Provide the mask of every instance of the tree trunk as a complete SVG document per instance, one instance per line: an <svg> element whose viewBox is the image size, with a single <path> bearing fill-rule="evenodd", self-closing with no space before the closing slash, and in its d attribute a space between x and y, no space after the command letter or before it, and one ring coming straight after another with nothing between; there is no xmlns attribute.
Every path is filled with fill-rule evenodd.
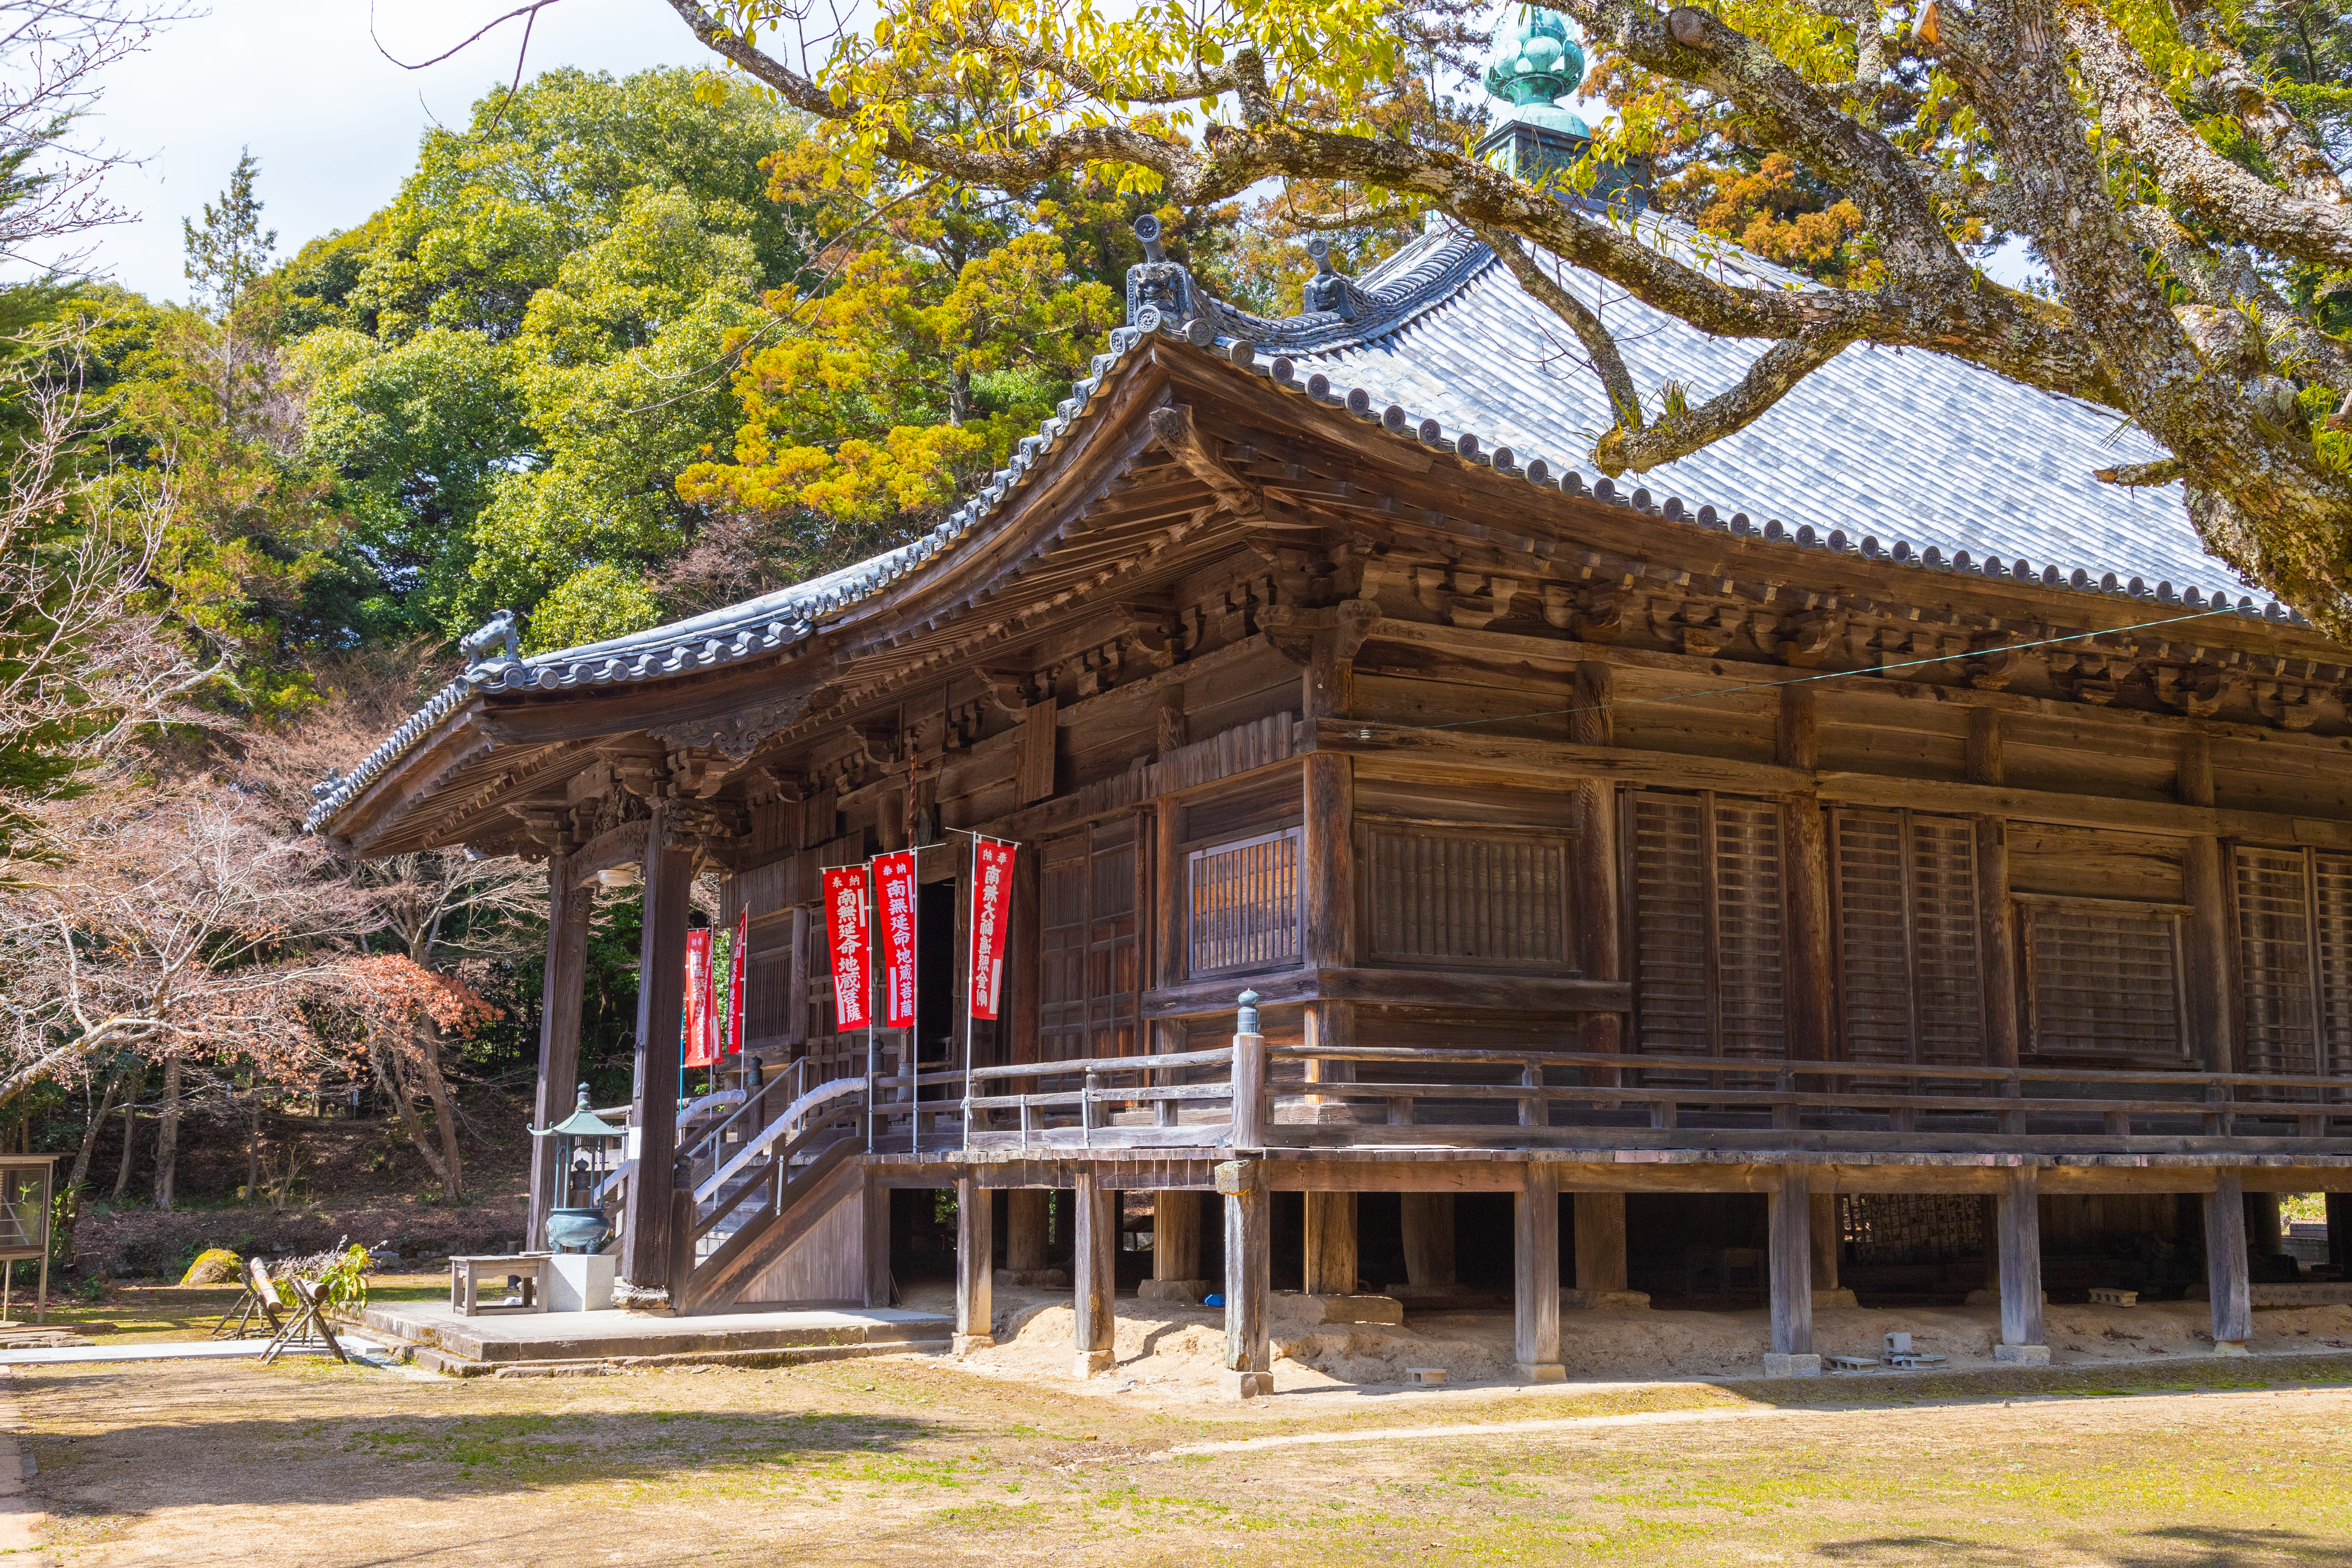
<svg viewBox="0 0 2352 1568"><path fill-rule="evenodd" d="M249 1091L252 1100L247 1153L247 1178L245 1187L245 1201L249 1205L258 1199L259 1155L262 1132L262 1102L260 1087L257 1082Z"/></svg>
<svg viewBox="0 0 2352 1568"><path fill-rule="evenodd" d="M462 1196L462 1165L456 1107L440 1068L441 1032L429 1019L422 1021L417 1028L421 1073L427 1096L435 1110L442 1156L440 1170L446 1199L455 1202Z"/></svg>
<svg viewBox="0 0 2352 1568"><path fill-rule="evenodd" d="M153 1192L156 1207L165 1213L173 1209L182 1079L182 1062L176 1055L167 1058L164 1066L164 1084L160 1110Z"/></svg>
<svg viewBox="0 0 2352 1568"><path fill-rule="evenodd" d="M104 1121L110 1113L123 1086L128 1069L119 1066L108 1078L99 1107L93 1113L65 1187L68 1191L79 1189L87 1180L97 1141Z"/></svg>
<svg viewBox="0 0 2352 1568"><path fill-rule="evenodd" d="M383 1048L379 1039L370 1038L370 1058L381 1086L400 1119L405 1134L443 1185L445 1193L450 1189L449 1176L440 1156L428 1141L396 1060Z"/></svg>
<svg viewBox="0 0 2352 1568"><path fill-rule="evenodd" d="M123 1111L125 1121L122 1152L112 1191L112 1201L119 1204L125 1198L134 1162L138 1089L143 1088L143 1070Z"/></svg>

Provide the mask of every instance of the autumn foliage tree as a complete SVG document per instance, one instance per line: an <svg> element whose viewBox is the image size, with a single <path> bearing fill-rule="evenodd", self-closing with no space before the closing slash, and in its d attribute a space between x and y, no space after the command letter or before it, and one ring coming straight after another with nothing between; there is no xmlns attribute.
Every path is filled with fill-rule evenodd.
<svg viewBox="0 0 2352 1568"><path fill-rule="evenodd" d="M772 0L666 0L696 37L778 102L812 119L836 178L856 184L929 170L959 189L1020 190L1084 170L1189 209L1227 201L1267 180L1346 182L1478 232L1582 342L1620 414L1592 454L1606 471L1643 470L1692 453L1755 421L1801 379L1856 342L1925 349L2115 410L2170 455L2105 477L2123 484L2183 483L2186 508L2210 550L2340 633L2352 624L2352 347L2336 319L2339 280L2352 274L2352 197L2338 172L2345 85L2338 47L2299 48L2274 8L2034 0L1748 0L1708 9L1625 0L1560 0L1613 79L1621 110L1601 151L1644 156L1705 121L1752 156L1766 187L1738 194L1718 175L1705 184L1769 237L1775 153L1844 232L1790 236L1795 259L1830 248L1832 286L1793 290L1723 278L1633 226L1509 178L1455 146L1380 133L1370 110L1394 93L1409 54L1385 0L1245 0L1200 8L1152 4L1118 15L1059 0L884 0L869 30L824 50L798 47L800 11ZM1711 333L1762 346L1745 375L1700 397L1664 397L1638 374L1639 345L1622 343L1549 272L1547 256L1568 261ZM2021 238L2048 270L2047 298L2002 286L1979 266L1983 247Z"/></svg>

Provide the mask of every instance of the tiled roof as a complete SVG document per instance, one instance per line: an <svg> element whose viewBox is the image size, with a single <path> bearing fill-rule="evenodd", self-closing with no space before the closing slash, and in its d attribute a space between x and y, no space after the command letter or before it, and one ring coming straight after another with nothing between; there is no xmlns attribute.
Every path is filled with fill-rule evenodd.
<svg viewBox="0 0 2352 1568"><path fill-rule="evenodd" d="M1340 290L1349 309L1267 321L1188 288L1189 320L1140 310L1057 409L976 495L925 536L869 560L750 601L594 645L473 665L349 772L320 781L306 825L316 831L475 694L574 689L653 679L776 652L809 637L823 619L909 575L975 531L1080 420L1113 373L1152 331L1188 341L1412 440L1496 465L1542 488L1612 500L1678 522L1916 564L2199 605L2238 595L2235 575L2201 551L2174 487L2134 491L2098 483L2089 471L2163 455L2110 414L1931 353L1851 346L1745 431L1647 475L1629 495L1574 470L1608 421L1606 400L1571 337L1475 240L1445 230L1424 236ZM1565 268L1561 279L1601 311L1644 377L1678 379L1701 399L1736 380L1761 346L1706 336ZM1750 286L1808 287L1806 280L1667 220L1643 216L1650 239ZM2301 623L2291 611L2239 598L2241 614Z"/></svg>

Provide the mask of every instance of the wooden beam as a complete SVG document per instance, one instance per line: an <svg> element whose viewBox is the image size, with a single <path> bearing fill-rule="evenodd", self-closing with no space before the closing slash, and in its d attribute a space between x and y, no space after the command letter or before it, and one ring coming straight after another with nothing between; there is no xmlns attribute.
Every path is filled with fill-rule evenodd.
<svg viewBox="0 0 2352 1568"><path fill-rule="evenodd" d="M1979 995L1984 1021L1987 1065L2004 1068L2019 1066L2021 1058L2021 992L2016 967L2016 939L2009 899L2008 826L2004 818L1982 815L1974 822L1978 943L1981 958Z"/></svg>
<svg viewBox="0 0 2352 1568"><path fill-rule="evenodd" d="M2211 1333L2217 1355L2244 1354L2251 1333L2251 1288L2242 1184L2236 1171L2217 1171L2213 1190L2204 1195L2202 1205Z"/></svg>
<svg viewBox="0 0 2352 1568"><path fill-rule="evenodd" d="M1356 1193L1315 1191L1304 1194L1304 1247L1303 1291L1309 1295L1354 1295L1358 1289L1359 1255L1357 1225L1358 1205Z"/></svg>
<svg viewBox="0 0 2352 1568"><path fill-rule="evenodd" d="M533 1127L546 1129L565 1119L575 1108L579 1041L584 991L586 947L593 899L575 879L566 858L557 856L549 862L550 917L543 979L541 1048L534 1104ZM544 1247L547 1215L551 1208L566 1206L568 1174L560 1163L556 1140L551 1136L532 1139L526 1249Z"/></svg>
<svg viewBox="0 0 2352 1568"><path fill-rule="evenodd" d="M2043 1321L2042 1285L2037 1169L2029 1165L2012 1169L1997 1197L1995 1221L2000 1300L2000 1339L1996 1359L2043 1363L2048 1359ZM2018 1354L2021 1350L2040 1354Z"/></svg>
<svg viewBox="0 0 2352 1568"><path fill-rule="evenodd" d="M1193 982L1148 992L1142 1000L1145 1018L1230 1016L1241 988L1255 989L1265 1007L1323 1001L1439 1009L1453 1012L1556 1013L1623 1012L1631 1006L1631 985L1626 982L1532 975L1396 968L1297 969L1262 976Z"/></svg>
<svg viewBox="0 0 2352 1568"><path fill-rule="evenodd" d="M2336 1191L2326 1194L2325 1209L2330 1261L2340 1278L2352 1278L2352 1191Z"/></svg>
<svg viewBox="0 0 2352 1568"><path fill-rule="evenodd" d="M878 1179L871 1166L866 1168L863 1199L863 1254L865 1268L864 1305L887 1309L893 1304L893 1277L890 1254L891 1217L890 1192Z"/></svg>
<svg viewBox="0 0 2352 1568"><path fill-rule="evenodd" d="M683 1022L684 967L694 854L690 842L672 835L667 803L656 805L643 859L640 964L632 1098L632 1124L639 1131L636 1165L625 1196L616 1300L622 1304L667 1301L671 1264L671 1199L675 1185L677 1100Z"/></svg>
<svg viewBox="0 0 2352 1568"><path fill-rule="evenodd" d="M1589 779L1576 783L1580 835L1572 872L1573 935L1580 965L1588 979L1614 982L1623 979L1622 918L1620 904L1619 798L1617 785L1605 780ZM1609 746L1614 740L1612 668L1605 663L1589 662L1576 667L1574 707L1569 716L1570 739L1582 746ZM1614 1011L1587 1015L1580 1027L1580 1043L1586 1051L1611 1055L1623 1049L1623 1019ZM1587 1068L1587 1081L1609 1084L1616 1079L1613 1068Z"/></svg>
<svg viewBox="0 0 2352 1568"><path fill-rule="evenodd" d="M958 1229L956 1323L951 1350L958 1356L993 1346L992 1312L993 1195L968 1176L957 1181Z"/></svg>
<svg viewBox="0 0 2352 1568"><path fill-rule="evenodd" d="M1093 1165L1080 1165L1074 1173L1074 1286L1075 1306L1073 1376L1082 1379L1109 1371L1115 1363L1115 1321L1113 1306L1115 1289L1118 1193L1104 1188Z"/></svg>
<svg viewBox="0 0 2352 1568"><path fill-rule="evenodd" d="M1538 1383L1563 1381L1565 1374L1560 1357L1559 1315L1559 1188L1556 1168L1547 1163L1529 1163L1525 1181L1514 1202L1514 1341L1516 1367L1522 1378Z"/></svg>
<svg viewBox="0 0 2352 1568"><path fill-rule="evenodd" d="M1220 1163L1216 1172L1217 1186L1224 1203L1225 1393L1234 1397L1244 1399L1269 1396L1273 1391L1268 1310L1270 1257L1270 1207L1262 1161L1244 1159Z"/></svg>
<svg viewBox="0 0 2352 1568"><path fill-rule="evenodd" d="M1768 1363L1768 1368L1787 1374L1820 1370L1813 1348L1811 1239L1811 1191L1807 1174L1801 1168L1783 1168L1768 1193L1769 1225L1768 1258L1771 1354L1793 1359L1797 1364ZM1810 1370L1801 1363L1811 1359Z"/></svg>

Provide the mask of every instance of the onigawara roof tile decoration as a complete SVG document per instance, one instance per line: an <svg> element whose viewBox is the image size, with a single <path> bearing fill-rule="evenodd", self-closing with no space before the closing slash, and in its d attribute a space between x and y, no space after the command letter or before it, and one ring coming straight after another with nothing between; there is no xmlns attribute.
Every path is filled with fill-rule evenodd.
<svg viewBox="0 0 2352 1568"><path fill-rule="evenodd" d="M1579 468L1610 423L1606 394L1562 322L1527 293L1485 244L1440 222L1359 279L1337 275L1319 239L1304 314L1259 318L1213 296L1162 250L1156 220L1139 221L1148 259L1129 273L1128 320L1056 409L979 490L928 533L866 561L738 605L588 646L517 658L509 612L465 641L467 668L348 773L320 780L307 823L315 830L473 693L552 690L648 680L778 652L807 638L824 621L923 568L998 518L1032 471L1086 423L1146 340L1184 343L1299 395L1347 410L1401 442L1418 442L1549 489L1629 506L1670 526L1723 530L1799 549L1843 551L1936 572L1975 573L2062 587L2308 624L2275 601L2258 605L2231 570L2202 551L2176 485L2137 489L2101 483L2094 470L2157 459L2162 451L2107 410L2020 384L1956 359L1856 343L1807 378L1748 428L1622 486ZM1556 258L1538 260L1609 323L1653 388L1673 380L1701 400L1734 383L1767 345L1710 336ZM1677 220L1620 203L1612 214L1659 247L1745 286L1822 287Z"/></svg>

